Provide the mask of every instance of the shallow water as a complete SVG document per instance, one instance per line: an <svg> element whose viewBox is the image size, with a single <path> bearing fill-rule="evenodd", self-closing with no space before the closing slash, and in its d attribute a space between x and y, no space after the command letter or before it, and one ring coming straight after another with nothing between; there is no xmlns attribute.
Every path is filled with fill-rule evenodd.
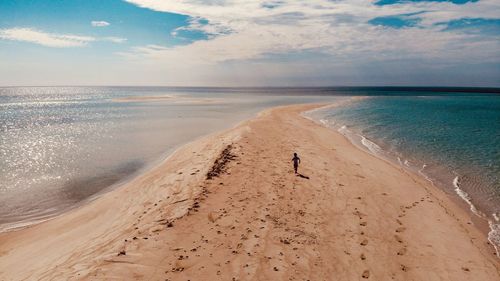
<svg viewBox="0 0 500 281"><path fill-rule="evenodd" d="M239 121L248 118L264 108L276 105L317 101L333 101L333 97L319 97L295 95L271 94L266 90L252 91L251 95L244 90L198 88L112 87L11 87L0 89L0 230L9 228L46 218L72 207L109 187L125 181L163 159L177 147L200 136L235 125ZM123 98L162 96L172 95L178 98L147 101L136 99L123 102Z"/></svg>
<svg viewBox="0 0 500 281"><path fill-rule="evenodd" d="M491 229L490 240L498 246L500 242L499 222L500 206L500 95L463 95L461 96L427 96L373 97L351 102L343 106L316 111L312 115L324 124L337 130L353 141L358 143L372 153L420 174L449 193L456 194L468 204L474 214L489 221Z"/></svg>

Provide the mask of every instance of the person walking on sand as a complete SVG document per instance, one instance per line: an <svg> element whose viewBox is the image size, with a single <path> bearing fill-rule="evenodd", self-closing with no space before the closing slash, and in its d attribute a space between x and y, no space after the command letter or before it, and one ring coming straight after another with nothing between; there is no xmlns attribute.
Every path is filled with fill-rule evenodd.
<svg viewBox="0 0 500 281"><path fill-rule="evenodd" d="M292 159L294 167L295 174L297 174L298 166L300 162L300 158L298 157L297 153L294 153L294 155Z"/></svg>

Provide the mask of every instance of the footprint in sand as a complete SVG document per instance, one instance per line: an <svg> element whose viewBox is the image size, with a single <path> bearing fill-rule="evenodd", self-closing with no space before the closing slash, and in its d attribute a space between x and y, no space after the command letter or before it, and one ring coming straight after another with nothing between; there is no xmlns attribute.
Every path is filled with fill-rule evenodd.
<svg viewBox="0 0 500 281"><path fill-rule="evenodd" d="M364 279L368 279L370 275L370 274L369 270L365 270L362 275L362 276Z"/></svg>
<svg viewBox="0 0 500 281"><path fill-rule="evenodd" d="M404 232L406 229L405 227L398 227L395 231L398 233Z"/></svg>
<svg viewBox="0 0 500 281"><path fill-rule="evenodd" d="M360 245L365 246L368 244L368 240L366 239L364 239L360 244Z"/></svg>
<svg viewBox="0 0 500 281"><path fill-rule="evenodd" d="M406 272L410 269L408 267L402 264L401 263L400 268L402 271Z"/></svg>
<svg viewBox="0 0 500 281"><path fill-rule="evenodd" d="M361 261L362 260L366 260L366 257L364 253L363 252L360 256Z"/></svg>
<svg viewBox="0 0 500 281"><path fill-rule="evenodd" d="M367 224L367 222L362 222L358 225L362 226L366 226Z"/></svg>
<svg viewBox="0 0 500 281"><path fill-rule="evenodd" d="M401 249L397 252L397 255L401 256L405 255L407 251L406 247L405 247Z"/></svg>
<svg viewBox="0 0 500 281"><path fill-rule="evenodd" d="M402 243L403 243L403 240L400 236L396 235L394 236L397 242Z"/></svg>

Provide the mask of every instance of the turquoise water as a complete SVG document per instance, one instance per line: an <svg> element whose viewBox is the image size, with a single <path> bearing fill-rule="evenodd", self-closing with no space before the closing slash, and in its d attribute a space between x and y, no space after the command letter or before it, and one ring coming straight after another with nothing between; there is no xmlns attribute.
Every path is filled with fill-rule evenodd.
<svg viewBox="0 0 500 281"><path fill-rule="evenodd" d="M451 194L456 194L470 205L471 210L477 215L490 221L490 226L498 231L500 211L500 95L462 95L460 96L422 96L372 97L351 102L346 105L316 112L315 116L325 124L338 130L373 153L393 161L422 175ZM500 243L499 237L492 232L490 238Z"/></svg>

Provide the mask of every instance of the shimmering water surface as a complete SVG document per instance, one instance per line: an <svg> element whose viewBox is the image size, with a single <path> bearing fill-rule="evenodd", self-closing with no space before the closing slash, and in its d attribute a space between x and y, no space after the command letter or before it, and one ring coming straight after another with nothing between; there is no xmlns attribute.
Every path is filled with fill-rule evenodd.
<svg viewBox="0 0 500 281"><path fill-rule="evenodd" d="M175 148L202 135L229 127L267 107L283 104L317 101L334 101L333 97L317 96L303 96L300 92L288 97L284 91L250 90L193 88L75 87L10 87L0 89L0 230L42 219L69 208L108 187L123 181L138 173L154 163L163 159ZM158 96L162 99L151 99Z"/></svg>

